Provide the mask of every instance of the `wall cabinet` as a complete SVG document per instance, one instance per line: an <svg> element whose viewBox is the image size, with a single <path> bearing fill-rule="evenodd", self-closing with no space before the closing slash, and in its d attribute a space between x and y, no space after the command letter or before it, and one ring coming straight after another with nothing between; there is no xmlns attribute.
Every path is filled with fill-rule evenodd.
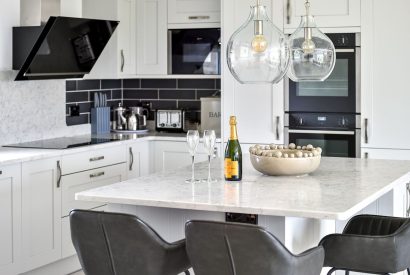
<svg viewBox="0 0 410 275"><path fill-rule="evenodd" d="M167 75L168 67L167 57L168 53L167 40L167 0L138 0L136 6L137 15L136 16L136 25L137 45L136 49L137 59L137 75Z"/></svg>
<svg viewBox="0 0 410 275"><path fill-rule="evenodd" d="M61 190L58 185L59 176L58 167L59 158L51 158L36 161L26 162L22 164L22 230L22 271L27 271L61 259Z"/></svg>
<svg viewBox="0 0 410 275"><path fill-rule="evenodd" d="M360 27L361 23L361 5L360 0L310 0L311 6L311 14L315 16L317 26L323 28L337 28L356 27ZM306 14L305 5L305 1L293 0L282 0L284 3L284 29L294 29L298 27L302 16Z"/></svg>
<svg viewBox="0 0 410 275"><path fill-rule="evenodd" d="M150 163L151 159L150 154L150 142L141 142L128 146L127 151L128 149L127 168L127 178L129 179L136 178L142 176L148 175L150 172Z"/></svg>
<svg viewBox="0 0 410 275"><path fill-rule="evenodd" d="M210 23L220 23L221 17L221 0L168 0L168 24L187 24Z"/></svg>
<svg viewBox="0 0 410 275"><path fill-rule="evenodd" d="M18 267L18 260L20 257L21 235L16 233L21 232L21 165L14 165L12 166L0 167L0 219L3 223L0 227L0 274L10 274L17 273Z"/></svg>
<svg viewBox="0 0 410 275"><path fill-rule="evenodd" d="M223 94L223 114L222 118L223 128L223 140L227 140L229 136L229 115L236 115L238 122L238 133L241 143L283 143L284 137L284 88L283 81L274 85L269 84L257 85L245 85L241 84L235 80L230 72L225 59L225 55L222 55L222 76L224 80L222 84ZM226 48L228 40L237 28L241 26L249 16L250 8L248 0L224 0L222 7L223 18L222 16L223 47L222 52L226 52ZM272 19L278 28L283 28L282 16L273 6L273 1L267 0L262 2L267 8Z"/></svg>

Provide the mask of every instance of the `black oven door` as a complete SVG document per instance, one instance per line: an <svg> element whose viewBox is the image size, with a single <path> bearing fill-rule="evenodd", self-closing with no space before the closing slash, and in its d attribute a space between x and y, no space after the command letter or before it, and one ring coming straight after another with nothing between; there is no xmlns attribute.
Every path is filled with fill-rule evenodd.
<svg viewBox="0 0 410 275"><path fill-rule="evenodd" d="M350 113L356 113L356 54L354 49L345 49L341 50L337 50L335 67L328 79L322 82L299 82L297 83L289 80L288 109L287 111L294 112L327 112Z"/></svg>
<svg viewBox="0 0 410 275"><path fill-rule="evenodd" d="M220 29L178 29L178 30L169 30L169 44L171 45L170 66L172 74L195 74L216 75L220 75Z"/></svg>
<svg viewBox="0 0 410 275"><path fill-rule="evenodd" d="M322 152L322 156L333 157L347 157L352 158L359 157L360 153L357 146L358 146L357 136L361 136L357 131L335 132L299 130L289 130L289 143L294 143L298 145L306 145L311 144L315 147L321 147L323 151Z"/></svg>

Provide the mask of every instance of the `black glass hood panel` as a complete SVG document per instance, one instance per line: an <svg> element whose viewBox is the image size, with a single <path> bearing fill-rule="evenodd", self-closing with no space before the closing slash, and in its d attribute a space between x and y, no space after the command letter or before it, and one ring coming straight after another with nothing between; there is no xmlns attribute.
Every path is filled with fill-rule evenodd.
<svg viewBox="0 0 410 275"><path fill-rule="evenodd" d="M20 70L15 80L65 79L68 78L81 78L90 72L118 25L118 21L90 19L66 17L50 17L45 26L37 27L17 27L13 28L13 69Z"/></svg>

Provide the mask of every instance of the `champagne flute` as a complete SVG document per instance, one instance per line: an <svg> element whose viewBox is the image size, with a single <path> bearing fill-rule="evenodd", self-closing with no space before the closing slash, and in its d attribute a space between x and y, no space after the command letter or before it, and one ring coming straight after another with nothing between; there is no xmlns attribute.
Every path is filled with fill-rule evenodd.
<svg viewBox="0 0 410 275"><path fill-rule="evenodd" d="M215 131L213 130L205 130L203 136L204 146L208 154L208 178L203 180L203 182L207 182L209 183L216 182L217 180L211 178L211 160L213 153L214 148L215 146L216 138Z"/></svg>
<svg viewBox="0 0 410 275"><path fill-rule="evenodd" d="M191 179L187 179L186 182L189 183L195 183L199 181L195 179L194 170L195 159L195 155L199 141L199 132L196 130L189 130L187 133L187 143L189 152L192 158L192 174Z"/></svg>

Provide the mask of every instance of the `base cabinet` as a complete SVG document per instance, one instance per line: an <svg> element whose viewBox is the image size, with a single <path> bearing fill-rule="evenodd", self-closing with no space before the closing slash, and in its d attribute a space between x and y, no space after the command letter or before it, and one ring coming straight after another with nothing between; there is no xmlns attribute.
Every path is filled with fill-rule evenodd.
<svg viewBox="0 0 410 275"><path fill-rule="evenodd" d="M142 143L137 143L129 146L127 149L128 156L127 161L127 179L137 178L138 177L148 175L150 172L150 143L146 142L140 142Z"/></svg>
<svg viewBox="0 0 410 275"><path fill-rule="evenodd" d="M22 271L27 271L61 259L61 190L58 185L59 177L58 167L59 159L55 158L26 162L22 164L22 230L22 266Z"/></svg>
<svg viewBox="0 0 410 275"><path fill-rule="evenodd" d="M0 167L0 219L2 223L0 227L0 274L12 274L17 273L18 267L18 260L20 256L21 237L16 233L21 231L21 165L15 165L11 166Z"/></svg>

